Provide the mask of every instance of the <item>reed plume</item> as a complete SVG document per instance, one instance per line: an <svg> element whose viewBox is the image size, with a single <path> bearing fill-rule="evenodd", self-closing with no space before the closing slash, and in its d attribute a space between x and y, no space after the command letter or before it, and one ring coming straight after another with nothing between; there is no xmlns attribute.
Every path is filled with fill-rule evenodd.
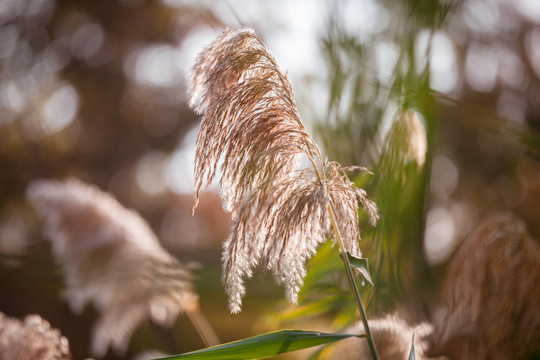
<svg viewBox="0 0 540 360"><path fill-rule="evenodd" d="M231 312L238 313L241 309L242 298L245 293L244 279L252 276L254 267L260 264L273 273L275 280L285 286L288 300L295 304L305 275L304 264L331 233L330 208L332 208L343 239L343 250L361 257L358 241L360 237L358 215L359 203L365 207L373 225L378 218L376 205L368 198L364 190L356 188L345 172L353 168L343 168L339 163L324 161L320 150L301 122L289 81L252 29L227 30L201 53L194 68L191 105L202 117L201 129L198 136L195 165L196 191L195 211L200 190L218 176L227 210L233 215L233 229L223 248L223 278ZM312 166L302 168L298 165L302 159L307 159Z"/></svg>
<svg viewBox="0 0 540 360"><path fill-rule="evenodd" d="M444 298L448 313L439 331L438 352L453 358L468 359L524 359L540 353L540 249L537 241L527 233L525 223L514 215L506 214L496 214L483 221L463 243L450 264L444 284Z"/></svg>
<svg viewBox="0 0 540 360"><path fill-rule="evenodd" d="M198 309L198 297L192 285L193 276L188 268L180 263L162 247L147 223L136 212L125 208L108 194L75 179L64 181L37 180L31 183L27 190L27 197L45 222L44 235L51 240L53 255L63 268L67 288L64 294L74 312L79 313L91 302L101 314L92 331L91 349L94 356L102 357L110 346L118 353L125 353L132 333L143 320L149 318L161 325L171 325L181 311L194 312Z"/></svg>
<svg viewBox="0 0 540 360"><path fill-rule="evenodd" d="M414 297L418 292L411 289L410 284L405 284L403 280L412 277L418 277L418 272L423 271L421 267L422 261L420 252L413 250L417 248L411 241L409 234L417 232L417 227L422 221L424 211L422 198L424 191L424 178L422 170L425 163L428 144L425 130L418 113L410 109L402 108L397 111L393 117L392 125L385 138L377 168L377 203L382 215L374 237L372 237L370 258L375 265L373 275L373 279L377 285L371 299L371 304L381 310L388 311L395 308L397 300Z"/></svg>
<svg viewBox="0 0 540 360"><path fill-rule="evenodd" d="M388 315L383 318L369 320L369 325L381 359L390 360L400 360L409 359L409 355L414 334L415 359L422 360L435 359L428 356L433 334L433 327L428 323L420 323L416 327L412 327L402 319L396 315ZM333 347L330 358L332 360L360 360L369 359L370 352L366 342L358 338L351 338L336 343ZM362 333L364 331L362 322L358 322L345 330L345 333Z"/></svg>
<svg viewBox="0 0 540 360"><path fill-rule="evenodd" d="M383 160L383 166L386 166L401 169L406 163L411 161L415 162L421 171L425 162L427 147L427 141L426 132L421 122L417 113L411 110L403 109L398 111L394 117L394 121L385 141L387 147Z"/></svg>
<svg viewBox="0 0 540 360"><path fill-rule="evenodd" d="M42 318L38 315L28 315L22 321L18 319L9 317L0 312L0 359L35 360L46 360L50 359L67 360L71 360L72 357L67 338L63 336L58 329L51 328L50 323Z"/></svg>

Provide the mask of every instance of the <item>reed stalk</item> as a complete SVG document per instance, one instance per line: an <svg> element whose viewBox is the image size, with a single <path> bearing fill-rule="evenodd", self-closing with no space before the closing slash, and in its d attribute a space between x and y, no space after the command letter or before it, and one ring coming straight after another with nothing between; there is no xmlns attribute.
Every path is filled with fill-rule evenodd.
<svg viewBox="0 0 540 360"><path fill-rule="evenodd" d="M335 235L335 239L339 247L342 260L343 260L348 280L360 313L361 317L367 337L366 337L373 360L378 360L379 358L369 326L367 317L364 306L355 281L351 263L350 263L336 220L335 216L335 212L332 205L329 203L327 207L331 222Z"/></svg>

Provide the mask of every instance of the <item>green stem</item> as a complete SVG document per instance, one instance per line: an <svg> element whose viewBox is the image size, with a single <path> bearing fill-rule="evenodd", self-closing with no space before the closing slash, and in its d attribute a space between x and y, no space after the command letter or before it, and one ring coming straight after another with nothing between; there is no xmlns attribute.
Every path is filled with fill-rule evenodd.
<svg viewBox="0 0 540 360"><path fill-rule="evenodd" d="M335 212L331 203L329 203L327 207L332 225L336 236L336 240L340 249L342 259L345 265L347 277L359 309L366 334L368 343L373 360L379 360L379 358L371 333L368 323L367 317L354 277L351 265L339 230L335 216Z"/></svg>

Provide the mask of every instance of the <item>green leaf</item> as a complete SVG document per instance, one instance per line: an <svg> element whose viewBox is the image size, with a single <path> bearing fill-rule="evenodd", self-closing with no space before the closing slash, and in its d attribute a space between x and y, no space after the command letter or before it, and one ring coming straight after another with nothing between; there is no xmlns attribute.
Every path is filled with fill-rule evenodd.
<svg viewBox="0 0 540 360"><path fill-rule="evenodd" d="M308 272L304 280L304 284L302 287L300 294L300 301L305 301L307 293L308 294L323 284L323 279L336 273L343 270L343 263L338 254L339 250L332 248L332 242L328 241L322 245L317 252L309 261L307 266ZM332 284L332 288L336 287ZM317 294L319 291L315 291Z"/></svg>
<svg viewBox="0 0 540 360"><path fill-rule="evenodd" d="M367 281L373 286L374 286L370 273L368 263L368 259L366 258L358 258L352 255L348 252L347 251L347 256L351 265L358 269L365 279Z"/></svg>
<svg viewBox="0 0 540 360"><path fill-rule="evenodd" d="M296 330L282 330L249 338L191 352L170 357L161 358L158 360L192 359L219 360L235 360L260 359L274 356L279 354L331 343L340 340L351 337L365 337L365 335L357 335L338 333L326 333L310 331Z"/></svg>
<svg viewBox="0 0 540 360"><path fill-rule="evenodd" d="M284 321L302 317L317 315L329 312L343 305L344 300L343 297L332 295L321 299L317 299L313 301L308 304L304 305L291 306L290 308L284 310L279 314L272 314L273 317L279 317L280 320Z"/></svg>

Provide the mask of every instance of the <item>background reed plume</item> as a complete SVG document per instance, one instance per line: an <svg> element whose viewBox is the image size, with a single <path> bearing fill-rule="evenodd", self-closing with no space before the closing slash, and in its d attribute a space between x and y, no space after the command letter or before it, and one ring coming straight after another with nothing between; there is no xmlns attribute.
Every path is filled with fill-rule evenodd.
<svg viewBox="0 0 540 360"><path fill-rule="evenodd" d="M27 315L22 321L18 319L7 316L0 312L0 359L35 360L55 359L60 360L71 360L72 358L67 338L63 336L59 330L51 327L50 323L42 318L38 315Z"/></svg>
<svg viewBox="0 0 540 360"><path fill-rule="evenodd" d="M53 255L63 268L67 288L64 294L74 312L80 313L87 304L93 304L101 314L92 331L91 352L98 357L105 355L109 346L119 353L125 352L133 332L144 319L149 318L161 325L171 325L181 311L194 312L198 309L198 297L193 288L191 272L164 249L146 222L135 212L124 207L108 194L75 179L64 181L39 180L31 183L27 191L28 198L45 222L44 235L52 241Z"/></svg>
<svg viewBox="0 0 540 360"><path fill-rule="evenodd" d="M381 163L381 167L390 167L397 168L401 170L407 162L416 162L418 170L422 169L426 161L427 143L426 132L416 112L409 109L401 109L394 115L394 121L385 141L386 147L385 151L382 156ZM393 176L403 176L403 174L396 174Z"/></svg>
<svg viewBox="0 0 540 360"><path fill-rule="evenodd" d="M301 122L289 81L274 59L251 29L242 29L224 32L202 52L194 68L191 106L203 115L201 128L197 141L195 168L197 199L203 184L209 184L217 175L219 164L222 160L220 182L227 208L232 214L234 224L223 250L223 279L232 313L241 311L241 299L245 293L244 278L252 276L253 268L260 264L272 272L277 282L285 285L288 299L295 304L305 274L304 263L330 234L331 227L328 209L333 208L346 251L356 256L362 255L358 245L359 235L358 210L360 202L366 209L373 225L378 217L376 207L363 190L355 187L346 174L347 169L337 163L324 160L318 147ZM298 168L301 157L310 161L312 167Z"/></svg>
<svg viewBox="0 0 540 360"><path fill-rule="evenodd" d="M370 305L372 310L383 312L395 311L397 303L403 301L413 304L419 303L417 296L422 290L414 288L415 284L405 279L418 278L424 271L421 249L421 241L414 240L422 237L414 234L424 221L423 197L425 192L426 175L423 171L428 147L428 140L424 126L417 111L410 108L401 108L394 114L392 124L383 142L380 158L375 167L376 177L373 182L381 217L378 226L366 247L369 251L367 256L374 265L372 269L373 280L377 286L373 289Z"/></svg>
<svg viewBox="0 0 540 360"><path fill-rule="evenodd" d="M452 260L444 284L444 298L448 314L439 328L439 341L437 351L452 358L467 359L508 359L512 358L521 359L536 358L540 352L540 249L537 242L527 232L525 223L516 216L508 214L496 214L484 220L464 242Z"/></svg>
<svg viewBox="0 0 540 360"><path fill-rule="evenodd" d="M397 315L393 314L381 318L369 320L369 325L381 359L390 360L401 360L408 359L410 354L413 336L414 333L414 345L415 359L421 360L434 359L440 358L432 358L427 354L433 335L433 327L429 324L424 322L412 327ZM358 338L351 338L339 342L332 346L329 358L333 360L356 360L369 359L369 350L366 342ZM345 330L346 333L364 333L365 331L362 322L358 322Z"/></svg>

